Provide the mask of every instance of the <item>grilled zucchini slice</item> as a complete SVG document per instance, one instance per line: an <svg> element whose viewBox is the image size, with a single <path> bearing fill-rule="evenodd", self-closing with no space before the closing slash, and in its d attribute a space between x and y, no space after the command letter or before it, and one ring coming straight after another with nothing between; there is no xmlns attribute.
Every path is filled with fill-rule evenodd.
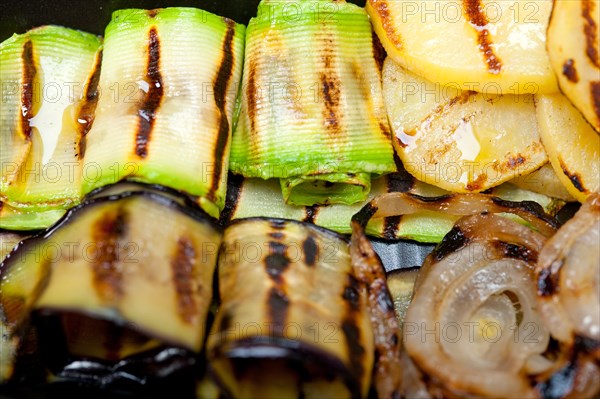
<svg viewBox="0 0 600 399"><path fill-rule="evenodd" d="M103 94L99 102L96 120L86 139L84 162L88 175L83 184L85 194L98 187L116 182L125 178L172 187L198 197L199 205L216 218L224 205L233 109L242 67L245 27L228 19L194 8L166 8L155 10L128 9L116 11L105 31L105 47L99 86Z"/></svg>
<svg viewBox="0 0 600 399"><path fill-rule="evenodd" d="M265 0L259 4L258 16L250 21L247 32L247 44L239 116L233 138L230 170L246 177L279 178L286 203L300 205L339 203L350 204L366 199L371 187L371 175L394 171L394 167L390 135L381 92L380 77L368 16L362 8L347 3L322 0L292 4ZM290 7L297 9L297 13L290 17Z"/></svg>

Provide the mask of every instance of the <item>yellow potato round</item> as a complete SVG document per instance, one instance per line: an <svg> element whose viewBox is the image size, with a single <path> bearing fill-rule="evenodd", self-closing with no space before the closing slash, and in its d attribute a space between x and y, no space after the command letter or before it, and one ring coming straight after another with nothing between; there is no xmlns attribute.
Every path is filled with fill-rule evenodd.
<svg viewBox="0 0 600 399"><path fill-rule="evenodd" d="M429 80L443 84L456 83L466 90L485 91L493 88L505 94L552 93L558 90L545 47L546 31L551 8L551 0L506 0L502 1L482 0L443 1L423 0L368 0L366 7L374 28L389 56L405 68Z"/></svg>
<svg viewBox="0 0 600 399"><path fill-rule="evenodd" d="M552 67L556 73L561 90L566 96L579 110L596 131L600 133L600 57L599 52L600 20L600 5L598 0L555 0L554 6L548 29L547 47Z"/></svg>
<svg viewBox="0 0 600 399"><path fill-rule="evenodd" d="M582 202L593 192L600 192L600 137L581 115L563 95L562 94L536 96L536 107L541 139L546 150L551 163L558 177L573 197Z"/></svg>
<svg viewBox="0 0 600 399"><path fill-rule="evenodd" d="M383 91L389 120L395 136L394 145L408 172L420 180L453 192L476 192L485 190L523 174L531 173L548 161L539 137L533 96L494 95L458 90L454 87L442 86L427 81L405 70L388 57L383 66Z"/></svg>

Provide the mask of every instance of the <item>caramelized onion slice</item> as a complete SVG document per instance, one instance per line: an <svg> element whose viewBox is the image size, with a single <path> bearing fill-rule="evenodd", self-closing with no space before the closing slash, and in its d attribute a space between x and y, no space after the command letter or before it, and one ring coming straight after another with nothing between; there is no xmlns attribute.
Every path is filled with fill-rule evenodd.
<svg viewBox="0 0 600 399"><path fill-rule="evenodd" d="M533 266L545 240L543 236L511 220L493 215L476 215L460 219L453 229L427 258L418 278L415 292L404 323L404 341L407 352L418 368L429 376L431 383L442 390L446 396L507 397L536 397L536 392L528 378L551 365L542 356L549 342L549 334L536 311L535 284Z"/></svg>
<svg viewBox="0 0 600 399"><path fill-rule="evenodd" d="M537 267L539 303L541 313L550 329L552 335L559 341L570 346L578 342L582 350L593 353L596 360L600 360L600 194L592 194L572 219L565 223L548 242L541 253Z"/></svg>
<svg viewBox="0 0 600 399"><path fill-rule="evenodd" d="M408 193L395 192L381 195L375 198L366 205L352 218L364 226L371 218L381 218L391 216L411 214L421 211L430 211L441 212L452 215L463 216L481 213L512 213L524 219L545 236L551 236L558 227L558 222L544 211L540 205L534 202L527 201L517 202L509 201L485 194L452 194L435 197L424 197Z"/></svg>

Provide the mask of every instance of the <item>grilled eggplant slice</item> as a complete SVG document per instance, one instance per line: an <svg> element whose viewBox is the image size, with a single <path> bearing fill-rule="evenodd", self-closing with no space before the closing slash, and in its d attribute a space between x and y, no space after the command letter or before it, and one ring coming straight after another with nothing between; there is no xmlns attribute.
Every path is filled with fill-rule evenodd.
<svg viewBox="0 0 600 399"><path fill-rule="evenodd" d="M156 10L129 9L116 11L105 33L105 47L99 86L103 94L99 102L95 121L83 144L85 170L89 170L89 176L84 181L84 192L127 178L172 187L198 197L199 206L216 218L224 205L233 109L242 67L245 27L241 25L199 9L189 8L167 8Z"/></svg>
<svg viewBox="0 0 600 399"><path fill-rule="evenodd" d="M492 90L507 94L519 94L552 93L558 90L545 47L546 31L552 5L551 1L535 1L517 0L496 2L480 0L464 0L455 2L437 1L414 2L410 0L368 0L366 7L374 28L389 56L405 68L433 82L457 85L461 88L484 92Z"/></svg>
<svg viewBox="0 0 600 399"><path fill-rule="evenodd" d="M454 86L441 87L407 71L388 57L383 66L384 96L391 126L395 136L394 145L407 171L420 180L453 192L479 192L524 174L531 173L548 161L539 137L533 95L498 95L459 90Z"/></svg>
<svg viewBox="0 0 600 399"><path fill-rule="evenodd" d="M3 212L2 226L23 229L39 228L40 218L31 216L35 211L53 215L44 219L50 220L63 210L78 204L81 198L81 163L78 150L80 139L91 126L97 97L101 39L91 34L56 26L44 26L13 37L0 44L0 77L3 87L3 97L0 122L2 178L0 182L0 201L13 208L16 212Z"/></svg>
<svg viewBox="0 0 600 399"><path fill-rule="evenodd" d="M167 344L197 352L202 348L207 314L212 298L213 273L221 240L221 233L211 220L200 211L184 207L167 197L152 192L136 191L90 200L73 209L53 228L21 243L3 262L0 269L0 301L2 320L9 333L6 337L17 344L34 311L69 312L111 322L116 325L127 326L141 334ZM102 329L92 323L89 328L81 327L85 334L95 330L96 335L90 342L101 341ZM67 328L68 333L73 333L74 347L81 348L85 342L79 342L75 330ZM137 351L148 348L146 340L134 347ZM97 355L98 351L91 348L91 356ZM130 349L122 354L131 354Z"/></svg>
<svg viewBox="0 0 600 399"><path fill-rule="evenodd" d="M553 2L553 9L548 27L547 48L552 67L557 76L560 89L593 127L597 133L600 133L600 58L599 54L600 22L600 2L596 0L580 0L572 1L558 0Z"/></svg>
<svg viewBox="0 0 600 399"><path fill-rule="evenodd" d="M583 203L592 192L600 192L600 137L562 94L536 96L536 110L541 138L551 163L558 177L569 193L579 201Z"/></svg>
<svg viewBox="0 0 600 399"><path fill-rule="evenodd" d="M247 43L239 117L234 134L230 170L246 177L279 178L284 201L289 204L312 206L316 204L352 204L366 199L371 187L371 175L393 172L394 164L389 129L381 92L380 74L368 16L362 8L352 4L327 0L293 3L264 0L259 4L258 15L249 22L247 34ZM290 6L298 10L294 17L289 16Z"/></svg>
<svg viewBox="0 0 600 399"><path fill-rule="evenodd" d="M219 261L219 288L221 304L207 342L207 354L213 375L223 391L232 397L365 397L369 388L373 358L373 339L366 308L366 299L360 291L350 261L347 240L335 233L308 224L280 219L257 219L236 220L226 231Z"/></svg>

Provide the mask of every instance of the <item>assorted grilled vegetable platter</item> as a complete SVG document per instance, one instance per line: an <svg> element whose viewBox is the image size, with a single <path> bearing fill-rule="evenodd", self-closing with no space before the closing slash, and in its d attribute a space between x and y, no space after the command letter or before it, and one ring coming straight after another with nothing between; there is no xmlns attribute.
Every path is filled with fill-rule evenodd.
<svg viewBox="0 0 600 399"><path fill-rule="evenodd" d="M24 385L51 386L75 384L108 393L163 397L174 392L183 397L370 397L393 398L490 397L539 398L594 397L600 394L600 76L598 48L600 6L596 0L424 2L369 0L364 8L344 1L310 0L296 2L263 0L247 26L197 8L127 9L115 11L103 37L59 26L42 26L0 43L1 116L0 269L0 390L15 394ZM394 242L402 238L437 245L422 264L382 264L372 239ZM582 203L572 218L561 224L556 217Z"/></svg>

